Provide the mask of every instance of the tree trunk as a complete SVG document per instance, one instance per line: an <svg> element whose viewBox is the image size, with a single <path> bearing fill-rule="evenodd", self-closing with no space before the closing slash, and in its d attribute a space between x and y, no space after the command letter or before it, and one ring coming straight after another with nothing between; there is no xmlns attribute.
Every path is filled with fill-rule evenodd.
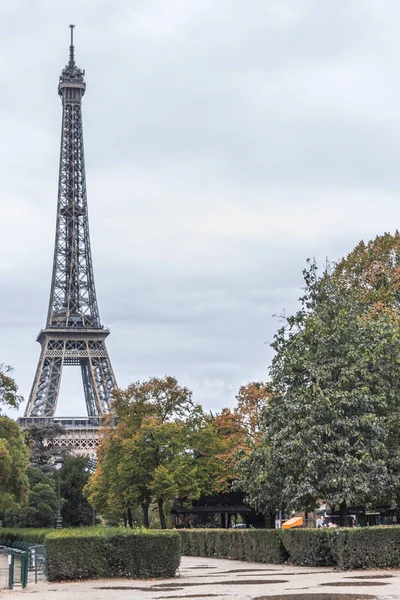
<svg viewBox="0 0 400 600"><path fill-rule="evenodd" d="M132 512L130 507L128 507L127 511L127 515L128 523L130 528L133 529L133 521Z"/></svg>
<svg viewBox="0 0 400 600"><path fill-rule="evenodd" d="M125 529L127 526L127 516L125 512L123 516L124 525Z"/></svg>
<svg viewBox="0 0 400 600"><path fill-rule="evenodd" d="M339 525L344 527L347 526L347 505L345 501L344 501L339 505L340 515Z"/></svg>
<svg viewBox="0 0 400 600"><path fill-rule="evenodd" d="M265 527L268 529L275 529L275 512L269 512L267 516L263 517L265 518Z"/></svg>
<svg viewBox="0 0 400 600"><path fill-rule="evenodd" d="M143 502L145 503L141 503L141 507L143 512L143 523L144 527L148 529L149 527L149 503L147 502Z"/></svg>
<svg viewBox="0 0 400 600"><path fill-rule="evenodd" d="M161 529L166 529L167 527L164 511L164 503L162 499L158 499L157 502L159 514Z"/></svg>

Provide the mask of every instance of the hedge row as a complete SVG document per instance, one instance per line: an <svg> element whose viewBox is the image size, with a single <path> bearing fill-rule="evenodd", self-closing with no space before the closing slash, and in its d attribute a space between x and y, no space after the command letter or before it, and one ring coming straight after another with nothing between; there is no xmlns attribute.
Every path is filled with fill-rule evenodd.
<svg viewBox="0 0 400 600"><path fill-rule="evenodd" d="M127 577L141 579L174 577L180 563L180 538L177 533L170 531L166 532L152 531L92 528L88 530L83 529L54 531L46 536L45 541L47 560L47 577L49 581L101 578L116 578Z"/></svg>
<svg viewBox="0 0 400 600"><path fill-rule="evenodd" d="M400 526L326 529L296 529L284 531L278 530L178 530L182 540L182 555L235 559L246 561L269 563L282 563L287 560L292 564L312 567L337 565L341 570L384 568L400 568Z"/></svg>
<svg viewBox="0 0 400 600"><path fill-rule="evenodd" d="M333 557L339 568L348 570L355 569L390 568L400 568L400 526L392 526L384 527L375 527L337 530L337 535L333 537L332 551Z"/></svg>
<svg viewBox="0 0 400 600"><path fill-rule="evenodd" d="M270 529L231 530L227 529L198 529L184 530L177 530L181 536L182 546L182 555L235 559L245 561L278 564L285 562L288 558L288 554L282 542L282 531Z"/></svg>
<svg viewBox="0 0 400 600"><path fill-rule="evenodd" d="M315 566L336 565L343 570L383 568L400 568L400 526L382 527L384 526L375 527L308 530L293 530L285 534L283 540L290 556L290 563L298 565Z"/></svg>
<svg viewBox="0 0 400 600"><path fill-rule="evenodd" d="M17 547L24 543L34 544L45 543L47 552L47 568L49 580L79 579L106 577L159 578L174 576L180 561L180 545L184 555L231 559L276 564L289 560L292 564L308 566L325 566L336 565L341 569L400 568L400 526L329 529L257 530L198 529L169 531L136 531L114 528L94 528L57 530L41 529L0 529L0 544Z"/></svg>
<svg viewBox="0 0 400 600"><path fill-rule="evenodd" d="M43 544L46 536L52 530L48 529L18 528L0 528L0 545L11 547L18 543L39 544Z"/></svg>

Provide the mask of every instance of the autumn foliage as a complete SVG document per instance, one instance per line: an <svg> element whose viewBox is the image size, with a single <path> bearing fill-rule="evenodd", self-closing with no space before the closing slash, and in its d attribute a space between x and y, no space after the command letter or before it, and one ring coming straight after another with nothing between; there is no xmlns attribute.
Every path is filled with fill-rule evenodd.
<svg viewBox="0 0 400 600"><path fill-rule="evenodd" d="M386 233L366 243L362 241L344 258L336 264L335 273L336 280L345 287L356 290L365 304L369 307L371 313L386 313L398 321L400 320L400 233L396 230L394 234Z"/></svg>
<svg viewBox="0 0 400 600"><path fill-rule="evenodd" d="M124 516L128 523L132 522L132 512L135 506L141 506L144 525L149 527L149 506L153 504L157 505L161 526L166 528L165 504L176 499L186 503L197 499L203 494L223 493L230 490L232 483L237 477L238 453L249 453L253 445L258 443L261 410L268 397L266 387L260 382L241 387L238 396L238 407L232 410L224 408L219 415L206 414L200 406L193 403L191 391L179 385L174 377L163 378L152 378L147 381L134 383L125 390L120 390L115 394L114 411L117 418L117 426L105 428L102 442L98 450L98 464L85 490L89 500L101 514L119 519Z"/></svg>

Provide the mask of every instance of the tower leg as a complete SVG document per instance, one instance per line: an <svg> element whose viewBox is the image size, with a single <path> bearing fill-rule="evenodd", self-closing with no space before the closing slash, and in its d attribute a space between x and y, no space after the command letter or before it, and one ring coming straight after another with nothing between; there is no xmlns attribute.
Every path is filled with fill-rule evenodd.
<svg viewBox="0 0 400 600"><path fill-rule="evenodd" d="M106 413L109 412L112 393L116 386L115 378L108 355L103 357L94 357L92 360L92 368L102 409L102 413Z"/></svg>
<svg viewBox="0 0 400 600"><path fill-rule="evenodd" d="M81 359L81 368L84 392L88 415L92 416L101 414L98 396L96 392L96 387L92 371L90 359L89 358Z"/></svg>
<svg viewBox="0 0 400 600"><path fill-rule="evenodd" d="M82 376L86 402L89 415L101 415L109 413L111 396L116 385L115 378L105 344L102 340L101 342L88 342L88 358L81 361Z"/></svg>
<svg viewBox="0 0 400 600"><path fill-rule="evenodd" d="M49 346L49 342L43 345L39 362L25 414L26 417L33 416L44 416L52 417L55 413L61 380L63 364L63 351L54 352Z"/></svg>

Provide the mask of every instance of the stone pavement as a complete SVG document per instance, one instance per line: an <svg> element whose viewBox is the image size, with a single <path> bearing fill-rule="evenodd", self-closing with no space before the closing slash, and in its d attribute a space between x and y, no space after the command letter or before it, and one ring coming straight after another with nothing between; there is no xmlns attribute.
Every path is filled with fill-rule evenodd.
<svg viewBox="0 0 400 600"><path fill-rule="evenodd" d="M36 585L32 582L25 590L3 591L2 596L12 594L13 600L23 596L33 595L32 600L160 600L174 599L253 600L273 596L278 600L282 597L288 600L367 600L388 598L400 600L400 570L347 572L337 571L332 568L316 568L298 567L201 558L183 557L179 577L168 580L139 581L130 579L116 580L93 580L81 582L61 583L49 583L41 580Z"/></svg>

